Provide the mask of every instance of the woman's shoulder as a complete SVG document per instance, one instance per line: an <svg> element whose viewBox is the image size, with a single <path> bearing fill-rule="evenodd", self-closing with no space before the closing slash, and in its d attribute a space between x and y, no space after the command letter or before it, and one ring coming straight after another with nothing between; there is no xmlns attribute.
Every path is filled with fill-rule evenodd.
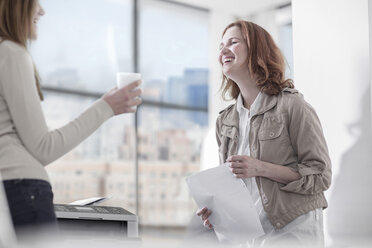
<svg viewBox="0 0 372 248"><path fill-rule="evenodd" d="M31 56L30 55L27 50L27 49L20 45L15 42L8 40L4 40L0 41L0 59L6 61L12 60L15 61L23 62L23 61L28 64L28 63L32 62Z"/></svg>
<svg viewBox="0 0 372 248"><path fill-rule="evenodd" d="M306 103L306 102L302 93L298 92L300 91L294 88L284 88L279 94L279 100L290 105L298 105L296 104L302 105Z"/></svg>
<svg viewBox="0 0 372 248"><path fill-rule="evenodd" d="M218 118L223 118L225 116L230 114L233 110L233 108L235 104L231 104L219 112L219 114Z"/></svg>
<svg viewBox="0 0 372 248"><path fill-rule="evenodd" d="M18 55L28 56L28 52L27 52L26 48L25 48L17 43L10 40L4 40L0 38L0 53L3 55L10 54L15 55L19 54Z"/></svg>
<svg viewBox="0 0 372 248"><path fill-rule="evenodd" d="M290 112L305 112L309 110L314 111L312 106L306 101L302 93L300 93L297 89L291 88L285 88L280 94L279 100L282 107L286 109Z"/></svg>
<svg viewBox="0 0 372 248"><path fill-rule="evenodd" d="M219 112L219 114L216 121L217 126L221 126L223 121L224 123L225 121L233 123L236 122L237 116L237 114L235 110L237 108L233 107L237 104L236 103L228 106L226 108Z"/></svg>

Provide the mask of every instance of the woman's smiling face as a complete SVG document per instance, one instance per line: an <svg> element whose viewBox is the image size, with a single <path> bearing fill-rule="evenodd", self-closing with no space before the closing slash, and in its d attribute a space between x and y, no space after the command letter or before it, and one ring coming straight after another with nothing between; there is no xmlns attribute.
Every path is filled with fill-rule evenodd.
<svg viewBox="0 0 372 248"><path fill-rule="evenodd" d="M220 48L219 61L222 66L222 69L225 76L229 78L233 77L234 74L242 70L248 70L247 65L247 58L248 54L247 45L242 35L240 28L236 26L234 26L228 29L227 29L222 39L220 44Z"/></svg>
<svg viewBox="0 0 372 248"><path fill-rule="evenodd" d="M31 35L30 39L35 40L37 39L37 25L40 18L42 16L46 13L45 12L41 5L40 5L39 1L36 1L34 9L34 11L32 19Z"/></svg>

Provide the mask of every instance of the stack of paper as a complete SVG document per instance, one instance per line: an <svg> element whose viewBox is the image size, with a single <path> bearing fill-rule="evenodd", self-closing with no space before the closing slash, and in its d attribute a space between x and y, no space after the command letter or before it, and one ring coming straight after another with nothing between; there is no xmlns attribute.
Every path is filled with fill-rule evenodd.
<svg viewBox="0 0 372 248"><path fill-rule="evenodd" d="M225 240L232 242L245 242L264 234L264 232L250 194L243 180L235 178L227 163L216 167L197 173L186 178L187 183L191 193L199 208L206 207L212 211L211 215L208 219L213 226L216 234L220 241Z"/></svg>

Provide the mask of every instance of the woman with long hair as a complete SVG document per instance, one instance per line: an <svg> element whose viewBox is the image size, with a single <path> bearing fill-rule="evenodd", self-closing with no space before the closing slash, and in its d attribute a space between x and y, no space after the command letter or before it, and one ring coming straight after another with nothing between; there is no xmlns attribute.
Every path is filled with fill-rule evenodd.
<svg viewBox="0 0 372 248"><path fill-rule="evenodd" d="M38 74L28 50L29 42L37 39L37 26L39 19L46 13L37 0L0 0L0 171L5 189L13 223L17 231L24 227L35 227L47 225L55 226L56 222L53 203L53 195L47 173L44 167L72 149L91 134L102 124L114 115L135 112L135 107L141 103L140 80L120 89L115 88L104 95L73 121L58 129L50 131L47 127L40 102L43 98Z"/></svg>
<svg viewBox="0 0 372 248"><path fill-rule="evenodd" d="M323 192L329 188L331 181L331 164L326 143L320 122L315 111L295 88L292 80L285 78L285 61L279 49L268 32L258 25L251 22L241 20L230 24L225 28L220 45L219 61L222 67L223 79L221 88L224 96L228 95L235 100L234 104L221 111L216 124L216 134L221 164L228 162L235 177L243 180L251 195L265 233L263 236L247 241L255 247L287 246L292 245L296 247L308 246L315 247L324 245L322 210L328 206ZM196 212L202 219L204 226L212 229L213 225L208 218L213 212L206 206Z"/></svg>

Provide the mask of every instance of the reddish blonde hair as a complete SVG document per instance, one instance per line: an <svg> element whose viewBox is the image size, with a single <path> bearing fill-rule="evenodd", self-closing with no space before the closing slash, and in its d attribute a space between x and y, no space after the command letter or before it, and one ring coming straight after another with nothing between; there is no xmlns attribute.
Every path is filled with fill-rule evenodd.
<svg viewBox="0 0 372 248"><path fill-rule="evenodd" d="M4 40L9 40L14 42L18 44L27 49L27 45L31 37L33 21L33 17L34 11L38 3L38 0L0 0L0 37ZM37 70L34 64L34 72L36 84L40 100L44 100L40 85L40 78Z"/></svg>
<svg viewBox="0 0 372 248"><path fill-rule="evenodd" d="M293 79L285 79L285 62L284 57L268 32L258 25L247 21L239 20L228 25L223 32L222 37L230 27L239 27L246 43L248 52L247 63L247 68L250 74L255 76L257 80L257 84L261 89L261 91L270 95L276 95L280 93L284 87L294 88ZM236 83L232 80L223 75L222 84L221 86L223 99L226 99L226 94L229 94L234 100L239 96L240 90Z"/></svg>

